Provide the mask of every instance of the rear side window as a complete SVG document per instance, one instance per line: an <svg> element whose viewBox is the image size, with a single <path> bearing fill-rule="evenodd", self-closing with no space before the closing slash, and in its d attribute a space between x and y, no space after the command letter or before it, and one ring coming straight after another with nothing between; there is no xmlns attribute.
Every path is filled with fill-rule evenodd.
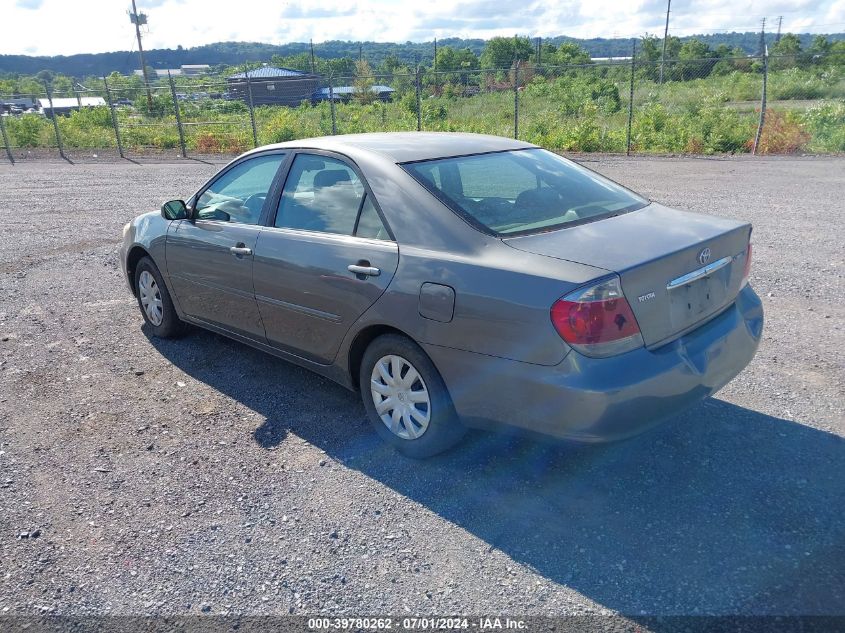
<svg viewBox="0 0 845 633"><path fill-rule="evenodd" d="M367 195L364 201L355 234L355 236L373 239L390 240L388 233L369 195Z"/></svg>
<svg viewBox="0 0 845 633"><path fill-rule="evenodd" d="M451 208L480 228L497 235L512 235L543 231L602 218L640 208L648 204L645 199L601 176L546 150L530 149L458 157L403 164L404 168L417 180Z"/></svg>
<svg viewBox="0 0 845 633"><path fill-rule="evenodd" d="M343 162L333 158L314 155L301 154L296 156L284 186L275 221L275 227L352 235L364 195L364 187L354 170Z"/></svg>

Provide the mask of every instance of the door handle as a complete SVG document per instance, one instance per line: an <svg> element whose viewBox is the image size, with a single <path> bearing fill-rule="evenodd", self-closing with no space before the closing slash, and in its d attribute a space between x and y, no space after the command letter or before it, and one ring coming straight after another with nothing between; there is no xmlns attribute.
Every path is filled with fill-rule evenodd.
<svg viewBox="0 0 845 633"><path fill-rule="evenodd" d="M352 264L347 267L349 271L357 275L368 276L380 276L380 269L375 267Z"/></svg>
<svg viewBox="0 0 845 633"><path fill-rule="evenodd" d="M246 247L242 246L233 246L229 248L231 254L237 257L247 256L252 255L253 252L251 248Z"/></svg>

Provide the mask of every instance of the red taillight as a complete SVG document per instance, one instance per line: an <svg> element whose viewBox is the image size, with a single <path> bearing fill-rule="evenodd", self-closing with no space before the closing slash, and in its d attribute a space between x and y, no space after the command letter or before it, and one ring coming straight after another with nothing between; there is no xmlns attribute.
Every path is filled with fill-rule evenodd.
<svg viewBox="0 0 845 633"><path fill-rule="evenodd" d="M589 356L603 357L617 354L643 346L643 341L638 324L632 310L621 289L618 278L613 278L584 290L577 291L558 300L551 308L551 320L559 335L575 349Z"/></svg>
<svg viewBox="0 0 845 633"><path fill-rule="evenodd" d="M743 272L742 284L743 288L748 282L750 274L752 255L752 246L750 242L747 248L746 255Z"/></svg>

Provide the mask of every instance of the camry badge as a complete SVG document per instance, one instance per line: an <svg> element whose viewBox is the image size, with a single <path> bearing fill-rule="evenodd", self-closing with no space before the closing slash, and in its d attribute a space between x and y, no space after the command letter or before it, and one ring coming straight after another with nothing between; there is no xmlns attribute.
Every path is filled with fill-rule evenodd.
<svg viewBox="0 0 845 633"><path fill-rule="evenodd" d="M711 250L708 246L707 248L705 248L699 253L698 258L699 262L703 265L707 264L711 258Z"/></svg>

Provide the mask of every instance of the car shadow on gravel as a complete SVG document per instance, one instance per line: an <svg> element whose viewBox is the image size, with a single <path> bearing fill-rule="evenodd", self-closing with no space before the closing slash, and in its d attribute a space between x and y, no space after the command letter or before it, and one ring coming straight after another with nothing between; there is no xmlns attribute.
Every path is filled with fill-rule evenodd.
<svg viewBox="0 0 845 633"><path fill-rule="evenodd" d="M258 413L264 420L253 434L260 447L276 447L291 433L310 442L347 467L355 469L420 504L550 580L568 586L601 605L626 614L840 614L845 600L845 441L836 435L711 398L675 419L629 441L603 445L579 445L534 439L515 433L473 433L452 452L424 461L407 459L381 444L369 426L357 395L307 371L213 334L197 331L182 341L149 340L165 357L189 375Z"/></svg>

